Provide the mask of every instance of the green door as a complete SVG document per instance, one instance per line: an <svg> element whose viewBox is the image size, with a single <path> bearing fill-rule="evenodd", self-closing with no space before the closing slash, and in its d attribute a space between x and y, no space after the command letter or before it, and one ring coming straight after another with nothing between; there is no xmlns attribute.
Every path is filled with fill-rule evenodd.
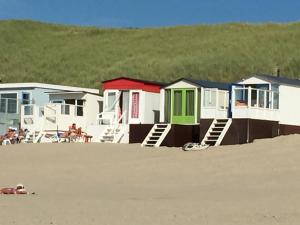
<svg viewBox="0 0 300 225"><path fill-rule="evenodd" d="M181 124L194 124L195 122L195 108L196 110L195 101L195 89L172 89L172 123Z"/></svg>

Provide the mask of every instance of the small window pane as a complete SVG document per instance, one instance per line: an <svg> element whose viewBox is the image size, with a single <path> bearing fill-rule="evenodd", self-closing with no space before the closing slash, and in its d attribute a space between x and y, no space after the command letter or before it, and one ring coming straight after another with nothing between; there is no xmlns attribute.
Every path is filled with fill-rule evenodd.
<svg viewBox="0 0 300 225"><path fill-rule="evenodd" d="M6 111L7 99L3 98L1 98L0 101L0 111L1 113L5 113Z"/></svg>
<svg viewBox="0 0 300 225"><path fill-rule="evenodd" d="M194 116L194 104L195 106L194 92L193 90L189 90L187 91L186 92L186 115L189 116Z"/></svg>
<svg viewBox="0 0 300 225"><path fill-rule="evenodd" d="M83 116L83 107L81 106L76 106L76 112L77 116Z"/></svg>
<svg viewBox="0 0 300 225"><path fill-rule="evenodd" d="M114 111L114 107L113 107L116 100L116 93L112 92L108 93L107 109L109 111Z"/></svg>
<svg viewBox="0 0 300 225"><path fill-rule="evenodd" d="M263 90L259 90L259 106L260 108L264 108L265 96L265 91Z"/></svg>
<svg viewBox="0 0 300 225"><path fill-rule="evenodd" d="M10 113L16 113L17 111L17 100L15 99L8 99L8 103L7 112Z"/></svg>
<svg viewBox="0 0 300 225"><path fill-rule="evenodd" d="M182 91L174 91L174 113L172 113L176 116L181 116L182 114Z"/></svg>

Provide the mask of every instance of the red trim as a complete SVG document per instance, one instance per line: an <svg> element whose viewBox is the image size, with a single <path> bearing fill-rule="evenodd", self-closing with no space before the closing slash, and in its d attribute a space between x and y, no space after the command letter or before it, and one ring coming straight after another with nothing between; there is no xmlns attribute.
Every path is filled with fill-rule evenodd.
<svg viewBox="0 0 300 225"><path fill-rule="evenodd" d="M102 89L105 90L113 89L120 90L141 90L149 92L157 93L161 93L160 92L161 85L148 82L124 78L118 78L120 79L109 80L111 81L106 81L102 83Z"/></svg>

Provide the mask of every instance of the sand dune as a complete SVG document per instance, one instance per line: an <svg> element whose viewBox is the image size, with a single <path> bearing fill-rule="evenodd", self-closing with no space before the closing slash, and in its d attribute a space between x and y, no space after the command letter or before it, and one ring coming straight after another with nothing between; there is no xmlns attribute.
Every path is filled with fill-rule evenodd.
<svg viewBox="0 0 300 225"><path fill-rule="evenodd" d="M142 148L138 145L82 144L27 144L7 146L0 146L0 186L12 186L20 182L30 191L35 191L37 195L19 196L12 196L0 195L0 225L15 224L29 225L54 224L68 225L85 224L113 224L144 225L151 224L155 225L162 224L213 224L217 225L246 224L259 224L263 225L274 224L300 224L300 134L266 140L259 140L252 144L236 146L223 146L200 152L184 152L176 148Z"/></svg>

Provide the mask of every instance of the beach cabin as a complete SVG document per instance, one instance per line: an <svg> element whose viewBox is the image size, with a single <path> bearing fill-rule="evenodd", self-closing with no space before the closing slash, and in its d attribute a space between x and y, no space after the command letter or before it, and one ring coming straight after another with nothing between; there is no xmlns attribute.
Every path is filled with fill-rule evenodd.
<svg viewBox="0 0 300 225"><path fill-rule="evenodd" d="M232 90L232 118L239 119L247 118L253 120L259 120L265 124L273 123L275 128L273 128L273 135L282 135L296 133L300 133L300 103L297 99L297 96L300 95L300 80L287 78L280 76L276 76L260 74L259 75L255 75L241 81L237 85L233 85ZM258 133L263 131L257 131Z"/></svg>
<svg viewBox="0 0 300 225"><path fill-rule="evenodd" d="M43 109L44 105L50 102L50 92L64 91L68 92L73 91L82 91L91 92L95 94L99 94L99 90L95 89L83 88L66 86L49 84L39 83L2 83L0 86L0 134L4 134L8 127L14 127L19 128L21 124L30 123L34 123L38 121L28 119L26 118L27 121L21 121L21 116L29 115L33 113L33 104L35 107L35 113L41 115L43 114Z"/></svg>
<svg viewBox="0 0 300 225"><path fill-rule="evenodd" d="M103 106L102 96L93 92L81 91L77 91L58 91L46 92L49 96L49 102L42 106L34 105L23 105L21 108L21 127L26 128L31 131L66 131L71 124L75 123L77 127L81 127L83 131L87 131L89 125L96 124L96 119L98 114L102 112Z"/></svg>
<svg viewBox="0 0 300 225"><path fill-rule="evenodd" d="M159 122L160 96L160 88L164 85L161 83L125 77L121 77L104 81L102 83L104 106L103 112L98 115L98 124L104 129L100 138L102 142L129 143L129 133L130 125L137 124L135 125L144 124L153 124Z"/></svg>
<svg viewBox="0 0 300 225"><path fill-rule="evenodd" d="M201 126L208 127L210 126L213 120L217 119L226 125L228 117L229 103L229 92L230 84L224 83L201 80L186 78L182 78L164 86L161 90L160 95L161 104L160 107L160 123L154 125L150 131L148 126L148 135L144 136L142 146L154 146L156 147L161 145L178 147L181 146L187 142L199 142ZM143 134L140 131L133 135Z"/></svg>

